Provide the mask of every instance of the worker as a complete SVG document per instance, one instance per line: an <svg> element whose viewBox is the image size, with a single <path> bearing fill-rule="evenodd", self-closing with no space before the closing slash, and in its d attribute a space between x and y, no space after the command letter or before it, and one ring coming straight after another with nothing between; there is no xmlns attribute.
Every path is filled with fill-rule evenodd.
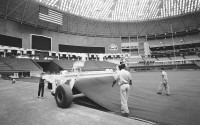
<svg viewBox="0 0 200 125"><path fill-rule="evenodd" d="M162 79L160 84L158 90L157 94L162 94L163 87L165 89L167 93L166 94L168 97L170 94L170 92L168 83L168 79L167 74L164 70L164 68L161 68L161 77Z"/></svg>
<svg viewBox="0 0 200 125"><path fill-rule="evenodd" d="M125 64L121 64L118 68L122 70L118 71L112 86L112 88L117 81L118 81L118 83L120 86L120 90L121 106L121 111L122 115L127 117L129 116L128 101L129 94L130 90L130 85L132 85L132 77L129 71L125 70L126 69L126 65Z"/></svg>
<svg viewBox="0 0 200 125"><path fill-rule="evenodd" d="M39 81L39 85L38 94L38 98L40 97L40 93L41 91L41 96L43 99L44 91L44 87L45 85L43 77L44 73L45 72L41 73Z"/></svg>

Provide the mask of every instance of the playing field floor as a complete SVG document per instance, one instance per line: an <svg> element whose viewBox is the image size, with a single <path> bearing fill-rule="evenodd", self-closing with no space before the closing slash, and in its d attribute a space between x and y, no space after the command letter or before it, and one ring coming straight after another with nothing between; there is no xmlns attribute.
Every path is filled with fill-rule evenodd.
<svg viewBox="0 0 200 125"><path fill-rule="evenodd" d="M128 105L129 103L130 116L154 122L159 124L174 125L199 125L200 123L200 71L165 71L168 73L169 83L171 94L170 96L165 96L165 94L159 95L156 94L161 78L161 72L136 72L132 73L133 77L133 86L132 84ZM45 89L45 99L37 99L38 79L23 79L24 82L17 81L16 84L11 84L11 81L5 80L0 80L0 125L14 124L19 125L32 124L36 125L45 124L82 124L91 124L108 125L112 124L114 125L129 124L144 125L149 123L141 122L136 120L124 118L111 113L96 110L81 106L74 103L72 105L69 109L63 109L57 108L54 98L50 94L50 90ZM105 77L104 79L86 79L78 82L74 85L89 98L112 112L120 113L120 105L119 86L117 85L111 88L112 84L113 78L109 77Z"/></svg>
<svg viewBox="0 0 200 125"><path fill-rule="evenodd" d="M23 79L23 81L30 81L28 82L24 82L17 80L16 84L12 84L10 80L0 80L0 125L128 125L132 124L139 125L152 125L151 123L124 117L108 112L102 111L98 109L90 108L86 106L82 106L73 102L70 108L64 109L57 107L54 97L50 94L50 90L45 87L44 99L40 98L37 98L38 84L38 78L32 79ZM84 101L88 100L84 95ZM75 100L78 99L76 94L75 96ZM97 107L93 103L93 107Z"/></svg>
<svg viewBox="0 0 200 125"><path fill-rule="evenodd" d="M156 93L161 80L161 72L138 72L132 73L133 77L133 83L130 94L128 102L129 105L130 115L134 117L137 117L155 122L160 124L181 125L199 125L200 123L200 71L165 71L168 73L169 83L171 94L170 96L166 96L164 92L162 95L157 95ZM114 112L120 112L120 103L119 86L115 85L113 88L111 87L113 79L109 78L105 78L101 79L94 79L78 81L75 86L88 97L99 104L108 109Z"/></svg>
<svg viewBox="0 0 200 125"><path fill-rule="evenodd" d="M168 73L170 92L171 90L171 96L159 95L156 94L161 78L160 72L133 73L133 76L135 80L135 85L133 85L133 105L130 105L131 111L132 114L141 117L160 123L170 124L187 125L199 125L200 123L200 71L165 71Z"/></svg>

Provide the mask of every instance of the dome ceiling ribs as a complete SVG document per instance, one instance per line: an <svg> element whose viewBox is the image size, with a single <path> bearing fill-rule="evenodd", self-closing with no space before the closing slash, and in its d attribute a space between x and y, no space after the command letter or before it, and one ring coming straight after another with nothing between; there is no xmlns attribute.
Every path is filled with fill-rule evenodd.
<svg viewBox="0 0 200 125"><path fill-rule="evenodd" d="M6 19L8 12L9 0L7 0L6 3L6 8L5 15L5 19Z"/></svg>
<svg viewBox="0 0 200 125"><path fill-rule="evenodd" d="M6 9L6 14L5 19L7 19L7 17L11 14L22 5L27 1L25 0L24 0L20 3L13 9L9 12L8 11L9 5L7 9L6 7L7 11Z"/></svg>
<svg viewBox="0 0 200 125"><path fill-rule="evenodd" d="M166 17L140 20L144 16L149 16L149 13L143 13L147 11L142 10L138 10L139 13L138 20L134 20L130 21L126 20L116 21L111 19L114 14L113 11L121 6L116 0L116 4L111 6L112 10L109 14L109 20L103 20L99 18L102 17L105 19L105 16L100 12L94 12L99 14L98 19L91 18L82 16L86 12L81 12L85 8L80 8L79 5L80 0L62 0L65 1L69 1L73 2L74 6L73 11L70 10L70 8L67 9L67 13L63 11L59 10L57 11L63 14L63 25L59 25L38 19L39 7L41 5L49 8L50 9L57 10L55 6L49 6L44 4L46 0L1 0L0 4L0 14L2 18L13 21L18 22L22 24L34 26L39 28L43 28L52 31L64 33L74 35L104 37L112 38L113 37L125 37L146 36L154 34L164 36L165 33L169 35L171 32L170 25L172 24L173 28L173 32L179 33L188 31L197 32L193 30L200 30L200 0L184 0L184 4L182 0L174 0L172 5L169 1L173 1L171 0L163 0L159 5L165 5L163 6L159 6L155 2L150 2L146 8L145 5L145 1L143 8L150 9L152 7L160 9L158 13L162 12L160 7L166 9ZM121 12L121 17L127 17L132 18L131 16ZM126 9L125 5L123 6L121 11L126 10L127 13L132 8ZM136 0L138 4L133 6L138 7L138 5L142 3L142 1ZM77 8L77 13L81 13L77 15L70 12L75 12ZM102 11L101 9L102 5L99 5L100 9L97 11ZM89 9L87 13L93 14ZM86 2L83 6L87 7ZM122 3L127 5L128 6L127 2ZM60 4L57 2L56 6ZM92 3L90 0L87 2ZM136 14L135 10L133 14ZM42 3L38 2L42 1ZM133 4L134 2L130 2ZM91 7L93 6L91 3ZM171 10L169 9L171 6ZM54 0L47 0L50 1ZM126 1L122 0L120 1ZM166 7L169 6L169 8ZM118 19L118 17L115 18Z"/></svg>
<svg viewBox="0 0 200 125"><path fill-rule="evenodd" d="M21 25L23 22L24 16L27 8L28 2L30 0L26 0L25 6L23 12L21 20Z"/></svg>

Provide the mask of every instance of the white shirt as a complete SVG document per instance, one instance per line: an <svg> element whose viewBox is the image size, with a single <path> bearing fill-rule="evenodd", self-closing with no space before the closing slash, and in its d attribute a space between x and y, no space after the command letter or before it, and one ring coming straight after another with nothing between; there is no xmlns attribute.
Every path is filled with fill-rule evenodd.
<svg viewBox="0 0 200 125"><path fill-rule="evenodd" d="M115 80L117 80L119 85L124 84L122 83L129 84L130 82L131 79L132 81L132 77L130 73L131 72L129 72L124 69L122 69L122 70L118 72L115 78Z"/></svg>
<svg viewBox="0 0 200 125"><path fill-rule="evenodd" d="M163 81L168 82L168 80L167 73L164 71L161 72L162 79Z"/></svg>
<svg viewBox="0 0 200 125"><path fill-rule="evenodd" d="M119 72L120 71L119 66L116 66L116 72Z"/></svg>

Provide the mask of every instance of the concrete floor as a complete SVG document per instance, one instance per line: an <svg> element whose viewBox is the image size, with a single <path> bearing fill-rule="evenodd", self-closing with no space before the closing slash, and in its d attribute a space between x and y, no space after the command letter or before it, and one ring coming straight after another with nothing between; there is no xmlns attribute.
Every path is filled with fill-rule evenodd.
<svg viewBox="0 0 200 125"><path fill-rule="evenodd" d="M12 84L10 80L0 80L0 125L123 125L150 125L154 123L143 121L139 120L141 119L133 118L128 118L124 117L108 112L98 110L83 106L73 103L70 108L64 109L58 108L55 101L54 97L50 94L50 90L45 88L44 99L38 98L37 99L38 83L34 83L17 81L16 84Z"/></svg>

